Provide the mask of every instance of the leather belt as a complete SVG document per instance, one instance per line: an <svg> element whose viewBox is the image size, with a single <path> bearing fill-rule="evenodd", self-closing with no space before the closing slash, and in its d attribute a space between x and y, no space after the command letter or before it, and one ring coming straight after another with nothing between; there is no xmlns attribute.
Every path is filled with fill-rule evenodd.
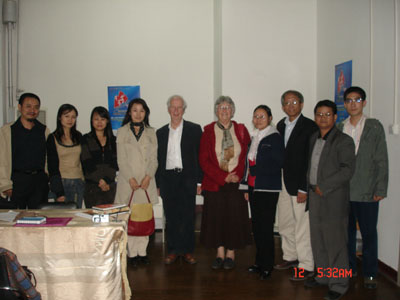
<svg viewBox="0 0 400 300"><path fill-rule="evenodd" d="M168 171L176 173L182 173L183 172L183 168L175 168L173 169L169 169L165 171Z"/></svg>
<svg viewBox="0 0 400 300"><path fill-rule="evenodd" d="M14 173L17 173L29 175L34 175L44 172L43 168L38 170L13 170Z"/></svg>

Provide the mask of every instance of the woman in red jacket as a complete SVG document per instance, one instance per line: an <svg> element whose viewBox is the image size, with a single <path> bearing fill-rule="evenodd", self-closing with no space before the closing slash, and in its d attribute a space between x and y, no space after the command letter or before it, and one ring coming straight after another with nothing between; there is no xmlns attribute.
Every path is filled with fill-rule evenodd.
<svg viewBox="0 0 400 300"><path fill-rule="evenodd" d="M248 214L248 204L244 198L243 194L238 188L244 173L246 155L250 138L246 127L231 120L235 111L235 104L229 96L220 96L215 103L215 111L218 121L205 126L200 144L199 157L200 165L204 174L202 184L202 188L204 192L204 201L200 240L206 247L217 248L216 258L212 265L212 269L232 269L235 265L235 254L234 249L242 248L251 243L250 226Z"/></svg>

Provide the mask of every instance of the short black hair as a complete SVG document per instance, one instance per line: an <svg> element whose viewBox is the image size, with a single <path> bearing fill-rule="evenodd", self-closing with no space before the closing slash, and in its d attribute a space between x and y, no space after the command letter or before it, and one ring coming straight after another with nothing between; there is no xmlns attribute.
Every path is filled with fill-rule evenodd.
<svg viewBox="0 0 400 300"><path fill-rule="evenodd" d="M38 100L40 106L41 102L40 99L36 94L30 93L25 93L21 95L18 101L19 105L21 105L22 106L25 99L28 98L33 98L37 100Z"/></svg>
<svg viewBox="0 0 400 300"><path fill-rule="evenodd" d="M337 107L335 103L333 101L326 99L327 100L322 100L317 103L314 109L314 114L316 114L318 108L321 107L326 106L324 107L329 107L331 108L334 115L338 114L337 113Z"/></svg>
<svg viewBox="0 0 400 300"><path fill-rule="evenodd" d="M254 109L253 113L255 113L255 111L259 109L263 109L267 114L270 117L272 117L272 113L270 108L266 105L259 105Z"/></svg>
<svg viewBox="0 0 400 300"><path fill-rule="evenodd" d="M344 93L343 99L346 100L348 94L349 94L354 92L359 94L363 102L364 101L366 100L366 95L365 91L361 88L357 86L353 86L348 88L347 88Z"/></svg>

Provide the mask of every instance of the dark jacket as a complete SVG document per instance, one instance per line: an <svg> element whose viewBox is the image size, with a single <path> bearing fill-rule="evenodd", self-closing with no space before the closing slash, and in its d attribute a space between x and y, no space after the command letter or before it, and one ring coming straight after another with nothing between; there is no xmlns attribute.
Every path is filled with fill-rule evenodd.
<svg viewBox="0 0 400 300"><path fill-rule="evenodd" d="M306 177L308 165L309 147L309 140L311 135L318 130L315 122L305 117L301 114L295 125L285 148L285 155L283 169L283 176L286 189L291 196L297 196L299 190L307 192L307 179ZM277 129L283 138L285 138L285 130L286 126L285 121L286 118L282 118L277 125Z"/></svg>
<svg viewBox="0 0 400 300"><path fill-rule="evenodd" d="M250 174L255 177L255 183L254 190L261 191L273 191L278 192L282 190L281 170L283 166L284 158L284 143L283 139L279 133L275 132L263 138L258 145L256 160L256 165L250 167ZM242 184L247 184L247 180L248 174L246 174L245 179L241 185L241 189L243 189ZM248 167L248 159L246 159L246 171Z"/></svg>
<svg viewBox="0 0 400 300"><path fill-rule="evenodd" d="M98 184L101 178L108 184L115 183L116 172L118 169L116 149L116 139L114 135L106 141L104 148L102 147L95 134L90 132L84 135L81 140L81 146L82 150L81 155L81 161L86 183Z"/></svg>
<svg viewBox="0 0 400 300"><path fill-rule="evenodd" d="M196 187L198 183L201 183L202 177L202 172L199 163L199 148L202 131L200 125L187 121L183 120L183 127L181 141L181 153L183 169L183 175L185 179L186 186L196 193ZM167 124L156 131L158 146L158 168L156 174L156 186L162 190L163 180L168 174L166 171L166 163L168 146L169 132L169 125Z"/></svg>

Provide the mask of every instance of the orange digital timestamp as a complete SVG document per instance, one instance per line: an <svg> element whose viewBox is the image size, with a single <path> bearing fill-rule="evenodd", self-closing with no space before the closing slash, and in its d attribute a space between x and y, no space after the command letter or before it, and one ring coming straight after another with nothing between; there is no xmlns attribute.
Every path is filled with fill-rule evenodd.
<svg viewBox="0 0 400 300"><path fill-rule="evenodd" d="M345 278L352 277L352 271L351 269L335 268L317 268L317 272L316 277L323 278L321 277L332 278ZM296 268L295 266L294 270L295 274L294 275L295 277L304 278L305 276L305 272L304 268Z"/></svg>

